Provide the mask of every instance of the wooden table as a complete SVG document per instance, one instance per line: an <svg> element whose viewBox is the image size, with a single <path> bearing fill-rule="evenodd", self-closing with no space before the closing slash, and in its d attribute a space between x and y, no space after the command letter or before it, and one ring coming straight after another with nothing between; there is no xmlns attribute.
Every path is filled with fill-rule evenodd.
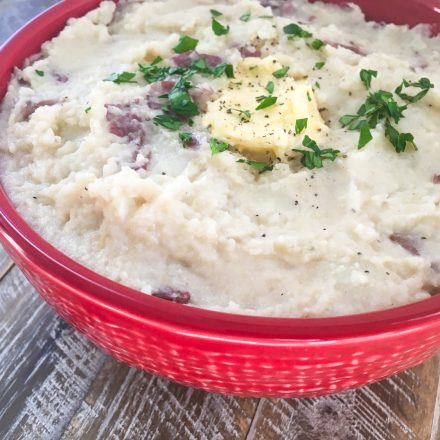
<svg viewBox="0 0 440 440"><path fill-rule="evenodd" d="M178 385L119 363L104 354L55 314L39 297L21 273L0 249L0 440L19 439L45 440L58 439L136 439L155 439L172 440L189 439L218 440L222 439L363 440L440 440L439 362L437 357L418 367L371 386L338 395L311 399L242 399L212 394ZM0 41L4 41L13 31L42 9L53 4L55 0L0 0Z"/></svg>

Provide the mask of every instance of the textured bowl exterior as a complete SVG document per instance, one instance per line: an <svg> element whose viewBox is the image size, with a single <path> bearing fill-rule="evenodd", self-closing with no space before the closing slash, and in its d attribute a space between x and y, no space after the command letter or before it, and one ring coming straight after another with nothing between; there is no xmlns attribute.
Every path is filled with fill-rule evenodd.
<svg viewBox="0 0 440 440"><path fill-rule="evenodd" d="M185 384L216 392L246 396L267 396L286 397L320 395L357 387L383 378L415 365L434 355L440 348L440 295L403 307L366 314L335 318L309 319L266 318L232 315L203 310L171 303L142 294L97 275L62 254L42 239L17 213L4 190L0 187L0 239L6 250L44 299L64 318L101 348L119 360ZM38 51L43 42L57 34L69 17L80 16L98 4L99 0L65 0L30 23L0 49L0 97L5 92L12 67L19 66L26 57ZM432 23L434 31L440 30L440 18L436 1L421 0L391 1L357 0L368 16L375 19L413 24L424 22Z"/></svg>

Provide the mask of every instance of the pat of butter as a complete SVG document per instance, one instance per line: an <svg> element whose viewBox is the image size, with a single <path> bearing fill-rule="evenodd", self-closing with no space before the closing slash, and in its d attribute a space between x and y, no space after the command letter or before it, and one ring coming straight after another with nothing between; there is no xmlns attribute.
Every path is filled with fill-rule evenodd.
<svg viewBox="0 0 440 440"><path fill-rule="evenodd" d="M284 161L292 155L291 150L300 146L305 133L319 143L328 128L320 116L315 95L312 88L306 80L296 80L287 74L284 78L277 79L272 74L283 67L274 57L262 58L246 58L235 67L235 78L226 89L222 90L220 97L216 100L209 103L207 112L204 118L204 123L214 137L227 142L239 151L260 159L270 156L275 156ZM277 97L277 103L262 110L255 110L259 103L256 98L260 96L268 96L267 85L270 80L274 83L273 96ZM308 118L308 127L299 135L295 135L295 129L296 119ZM241 111L251 112L251 117L247 118Z"/></svg>

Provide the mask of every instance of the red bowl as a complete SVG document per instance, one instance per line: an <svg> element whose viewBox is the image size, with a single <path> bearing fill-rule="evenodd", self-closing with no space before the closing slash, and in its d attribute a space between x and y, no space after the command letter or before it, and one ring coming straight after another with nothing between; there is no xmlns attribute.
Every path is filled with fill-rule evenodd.
<svg viewBox="0 0 440 440"><path fill-rule="evenodd" d="M434 355L440 349L440 295L406 306L371 313L333 318L307 319L263 318L218 313L171 303L141 293L113 282L91 271L64 255L45 241L19 215L4 190L0 187L0 239L6 250L45 300L65 319L105 351L122 361L185 384L216 392L247 396L275 396L284 397L326 394L360 386L383 378L415 365ZM39 16L22 29L0 49L0 98L4 95L13 66L20 66L25 58L39 51L41 44L57 34L69 18L80 16L98 5L99 0L65 0ZM440 30L440 10L437 0L356 0L371 19L410 24L431 23L435 32Z"/></svg>

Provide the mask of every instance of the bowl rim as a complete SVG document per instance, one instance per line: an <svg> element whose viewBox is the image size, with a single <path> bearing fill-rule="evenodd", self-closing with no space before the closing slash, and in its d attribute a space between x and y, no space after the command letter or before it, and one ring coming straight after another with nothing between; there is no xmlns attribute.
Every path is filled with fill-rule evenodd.
<svg viewBox="0 0 440 440"><path fill-rule="evenodd" d="M329 342L406 331L432 324L440 319L440 295L405 305L361 314L316 318L302 318L272 317L234 314L177 304L156 298L113 281L91 270L70 258L42 238L18 213L2 185L0 189L0 236L26 260L30 261L48 276L69 286L69 295L75 288L75 293L96 305L131 317L144 322L148 321L180 333L193 332L206 335L210 338L231 339L245 341L257 340L262 343L302 340L321 342ZM0 104L3 99L13 66L20 65L30 54L38 52L35 48L59 33L68 18L80 16L99 4L101 0L64 0L39 14L16 32L0 47L0 58L7 61L0 69ZM27 54L15 62L16 50Z"/></svg>

